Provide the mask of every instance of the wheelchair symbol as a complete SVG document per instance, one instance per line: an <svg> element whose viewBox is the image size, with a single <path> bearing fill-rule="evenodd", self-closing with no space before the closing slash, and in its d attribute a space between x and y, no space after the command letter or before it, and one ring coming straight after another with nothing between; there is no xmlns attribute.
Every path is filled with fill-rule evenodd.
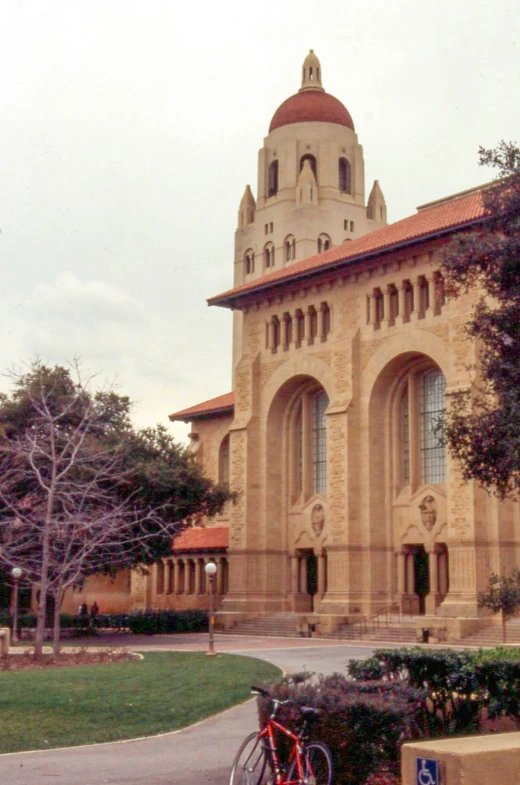
<svg viewBox="0 0 520 785"><path fill-rule="evenodd" d="M436 760L426 759L417 759L417 785L438 785L438 763Z"/></svg>

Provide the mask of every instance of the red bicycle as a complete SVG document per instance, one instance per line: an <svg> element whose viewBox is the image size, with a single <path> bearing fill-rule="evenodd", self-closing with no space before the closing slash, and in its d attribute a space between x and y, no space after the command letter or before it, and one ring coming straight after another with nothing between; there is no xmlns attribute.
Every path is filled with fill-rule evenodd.
<svg viewBox="0 0 520 785"><path fill-rule="evenodd" d="M332 756L327 746L321 741L307 741L309 721L318 714L319 710L311 707L299 706L300 720L295 733L275 719L279 707L291 701L281 701L271 696L268 691L257 687L251 687L252 694L264 696L270 700L272 707L270 715L264 727L257 733L250 734L241 745L233 763L230 779L230 785L332 785ZM276 734L281 734L290 741L290 753L285 763L279 755L276 739Z"/></svg>

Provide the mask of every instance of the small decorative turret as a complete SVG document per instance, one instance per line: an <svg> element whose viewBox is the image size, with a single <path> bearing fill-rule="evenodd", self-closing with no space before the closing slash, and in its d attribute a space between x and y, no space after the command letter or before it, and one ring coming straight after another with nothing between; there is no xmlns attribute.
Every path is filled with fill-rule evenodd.
<svg viewBox="0 0 520 785"><path fill-rule="evenodd" d="M321 80L321 67L320 62L313 49L311 49L305 59L303 64L302 73L302 84L299 92L306 90L318 90L325 93Z"/></svg>
<svg viewBox="0 0 520 785"><path fill-rule="evenodd" d="M298 179L296 189L296 204L299 206L307 205L311 204L316 205L318 204L318 189L316 179L309 160L305 160Z"/></svg>
<svg viewBox="0 0 520 785"><path fill-rule="evenodd" d="M244 228L248 225L254 223L255 217L256 203L249 184L246 187L240 203L238 219L238 228L240 229Z"/></svg>
<svg viewBox="0 0 520 785"><path fill-rule="evenodd" d="M378 180L375 180L367 204L367 218L382 223L387 223L387 211L385 199Z"/></svg>

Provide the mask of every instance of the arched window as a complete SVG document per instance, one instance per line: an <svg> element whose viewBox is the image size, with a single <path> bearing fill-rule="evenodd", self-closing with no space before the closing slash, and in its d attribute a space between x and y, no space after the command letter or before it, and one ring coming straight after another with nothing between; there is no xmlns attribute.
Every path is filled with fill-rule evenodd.
<svg viewBox="0 0 520 785"><path fill-rule="evenodd" d="M295 251L295 239L293 235L290 235L285 238L284 243L284 262L294 261L296 256Z"/></svg>
<svg viewBox="0 0 520 785"><path fill-rule="evenodd" d="M309 387L302 393L297 402L294 410L292 422L293 444L293 502L302 497L308 499L317 494L325 496L327 488L327 438L326 411L329 404L329 400L324 390Z"/></svg>
<svg viewBox="0 0 520 785"><path fill-rule="evenodd" d="M331 247L331 239L327 234L323 233L318 236L317 247L319 253L323 252L327 250Z"/></svg>
<svg viewBox="0 0 520 785"><path fill-rule="evenodd" d="M302 156L300 160L300 173L303 168L305 161L309 161L310 166L313 172L315 178L317 183L317 162L315 156L311 154L307 154Z"/></svg>
<svg viewBox="0 0 520 785"><path fill-rule="evenodd" d="M301 346L304 340L305 336L305 317L301 309L297 309L295 316L295 322L296 320L295 329L296 333L295 335L296 339L295 343L297 348Z"/></svg>
<svg viewBox="0 0 520 785"><path fill-rule="evenodd" d="M230 476L230 439L229 434L225 436L220 445L219 451L218 470L219 484L229 486Z"/></svg>
<svg viewBox="0 0 520 785"><path fill-rule="evenodd" d="M399 470L402 484L411 484L415 487L426 484L440 484L446 482L446 452L444 444L442 427L444 418L445 406L444 393L446 384L444 376L438 367L410 372L401 391L398 406L400 455Z"/></svg>
<svg viewBox="0 0 520 785"><path fill-rule="evenodd" d="M267 269L274 266L275 260L275 251L273 243L268 243L264 248L263 255L264 253L264 268Z"/></svg>
<svg viewBox="0 0 520 785"><path fill-rule="evenodd" d="M268 173L268 198L276 195L278 191L278 160L273 160L269 166Z"/></svg>
<svg viewBox="0 0 520 785"><path fill-rule="evenodd" d="M352 189L351 184L351 167L349 161L343 157L339 159L338 166L339 188L340 192L345 193L351 193Z"/></svg>
<svg viewBox="0 0 520 785"><path fill-rule="evenodd" d="M255 255L253 249L249 249L245 252L244 261L244 271L245 275L251 275L254 271Z"/></svg>

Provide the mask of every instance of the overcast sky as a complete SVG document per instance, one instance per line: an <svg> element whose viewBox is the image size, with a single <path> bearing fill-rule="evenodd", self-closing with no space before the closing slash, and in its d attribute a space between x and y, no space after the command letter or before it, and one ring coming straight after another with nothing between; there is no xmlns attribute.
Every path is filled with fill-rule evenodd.
<svg viewBox="0 0 520 785"><path fill-rule="evenodd" d="M38 356L50 363L65 363L78 355L89 371L99 373L99 384L114 382L135 401L134 420L139 425L166 423L168 414L230 390L231 315L226 309L208 308L205 300L232 285L233 239L239 202L247 182L256 194L257 154L277 106L300 87L301 64L310 47L320 56L324 87L347 106L364 149L367 194L374 179L380 180L392 222L413 213L418 205L491 179L492 172L478 168L478 146L494 147L501 139L520 142L520 3L501 0L287 0L283 2L178 2L174 0L0 0L0 255L2 274L0 298L1 370ZM172 426L174 434L182 439L190 426Z"/></svg>

